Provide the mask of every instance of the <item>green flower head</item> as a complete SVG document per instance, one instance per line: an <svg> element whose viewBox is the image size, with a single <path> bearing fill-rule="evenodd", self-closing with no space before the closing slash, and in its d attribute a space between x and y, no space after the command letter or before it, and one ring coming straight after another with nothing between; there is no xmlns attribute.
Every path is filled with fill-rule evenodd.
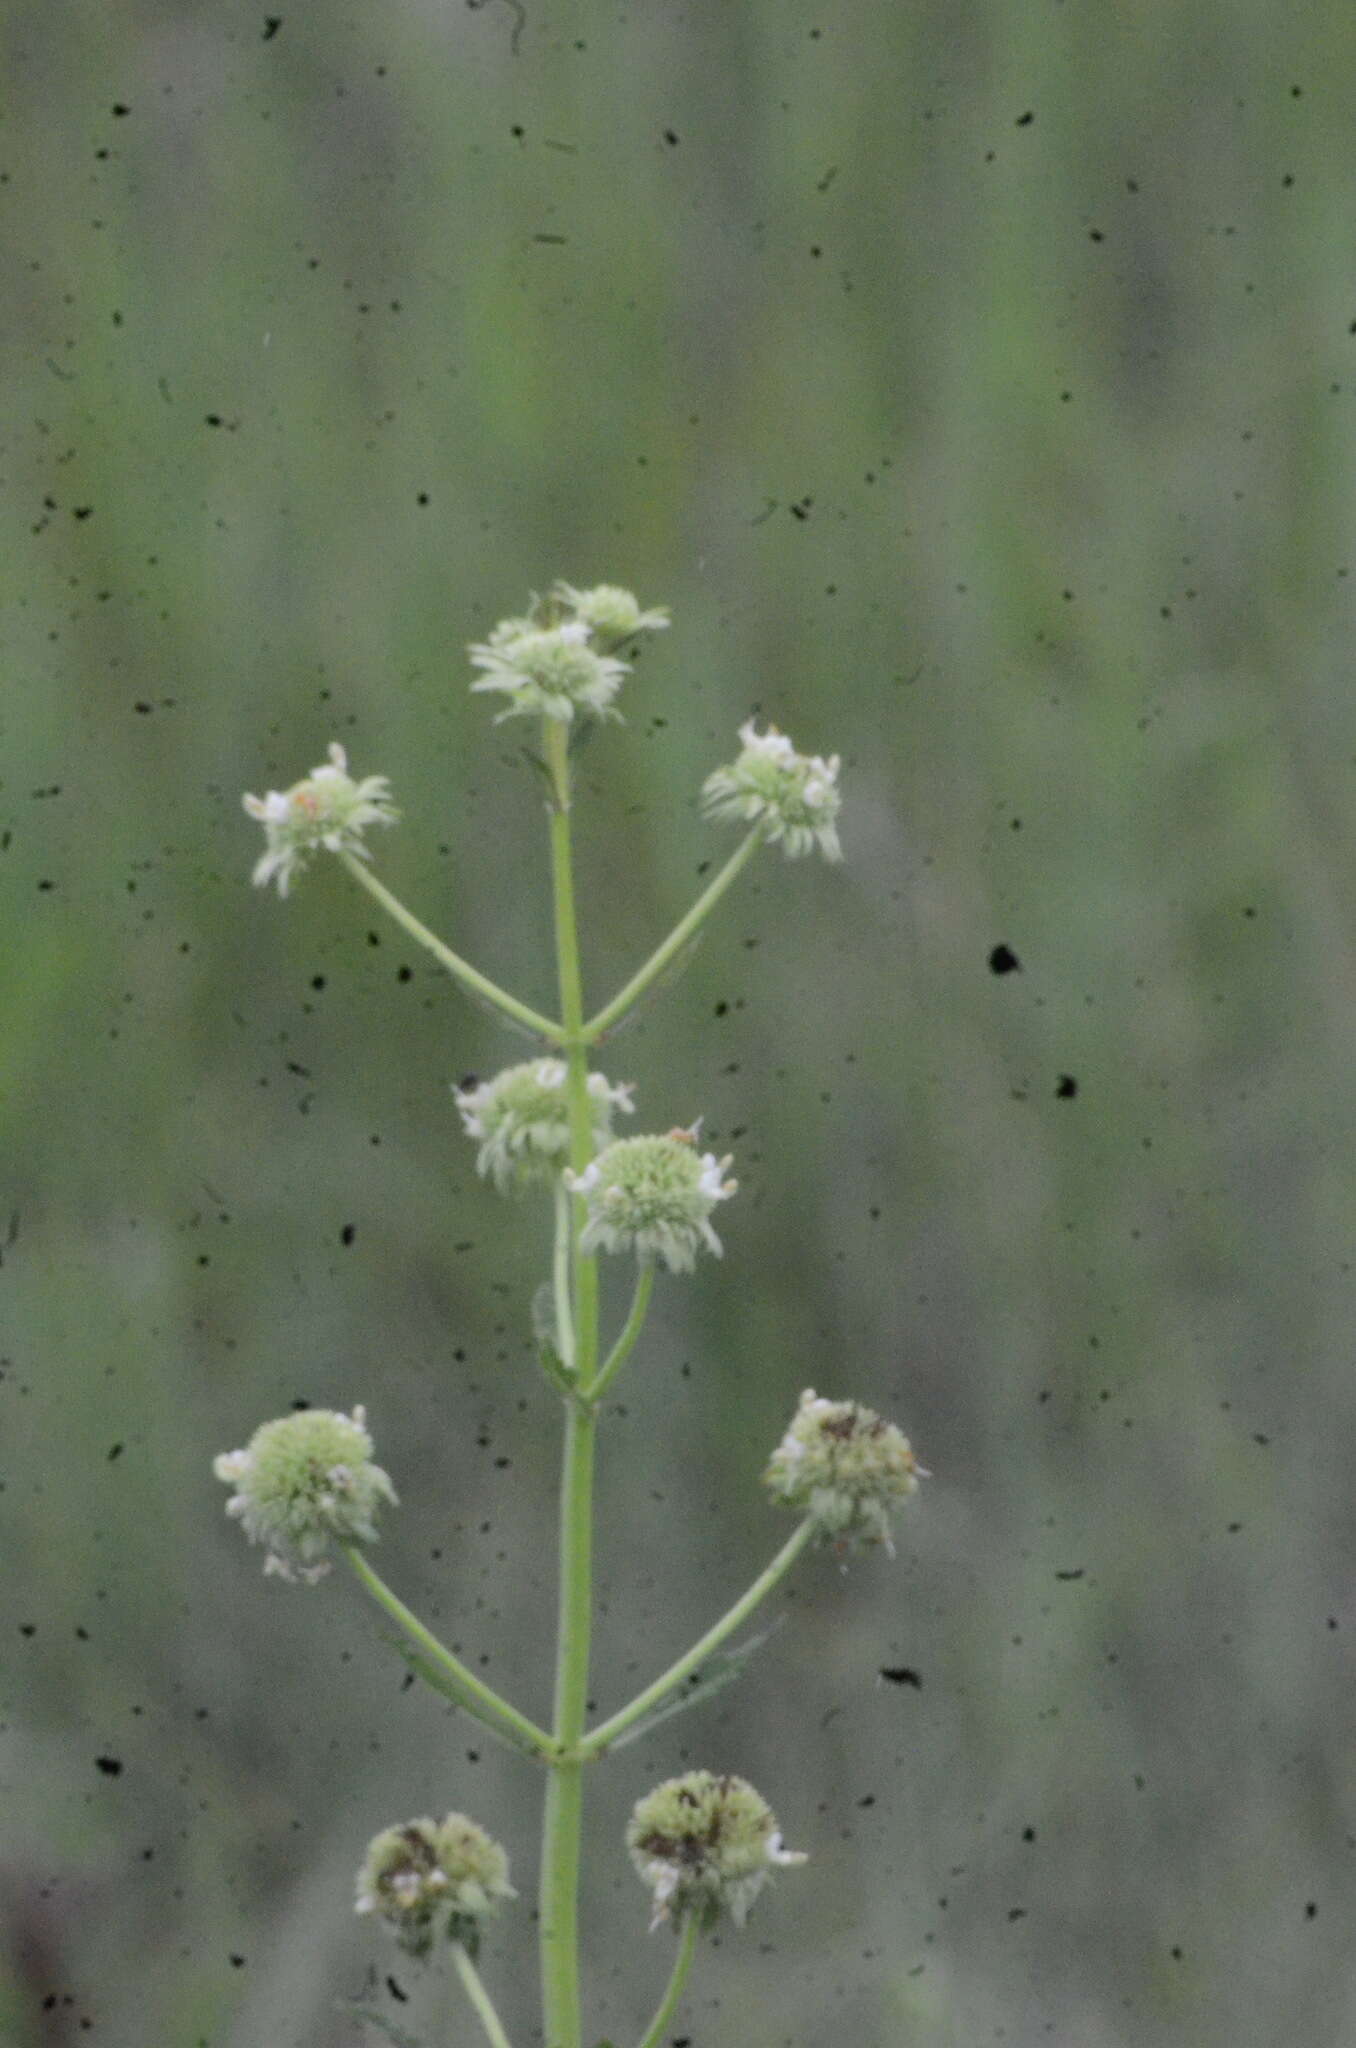
<svg viewBox="0 0 1356 2048"><path fill-rule="evenodd" d="M246 1448L217 1456L212 1467L217 1477L235 1488L226 1513L240 1521L249 1539L266 1547L265 1573L310 1583L327 1573L330 1540L375 1542L377 1506L397 1499L389 1476L372 1462L373 1442L367 1431L364 1408L358 1406L351 1415L309 1408L260 1426Z"/></svg>
<svg viewBox="0 0 1356 2048"><path fill-rule="evenodd" d="M336 742L329 747L328 760L284 792L270 791L262 798L247 793L242 799L245 810L265 827L266 849L253 869L253 882L261 887L276 879L280 897L287 895L293 874L302 871L314 850L344 851L365 859L371 858L362 840L363 829L372 824L393 825L399 815L390 799L389 780L383 776L370 776L356 782L348 775L346 751Z"/></svg>
<svg viewBox="0 0 1356 2048"><path fill-rule="evenodd" d="M693 1915L704 1932L712 1928L726 1910L740 1926L774 1867L804 1864L805 1853L786 1851L771 1808L743 1778L700 1770L664 1782L636 1804L628 1827L627 1844L635 1870L651 1891L653 1902L652 1928L668 1918L678 1923Z"/></svg>
<svg viewBox="0 0 1356 2048"><path fill-rule="evenodd" d="M556 581L551 598L575 618L584 622L597 638L617 643L629 639L641 632L663 630L671 623L666 606L642 610L634 594L620 587L604 584L581 590L564 581Z"/></svg>
<svg viewBox="0 0 1356 2048"><path fill-rule="evenodd" d="M835 823L841 802L837 785L840 759L798 755L789 738L772 725L761 735L752 720L740 727L741 753L732 764L714 771L703 784L702 803L705 816L763 823L768 840L781 843L787 857L795 858L811 852L816 846L832 862L842 857Z"/></svg>
<svg viewBox="0 0 1356 2048"><path fill-rule="evenodd" d="M723 1248L708 1219L716 1204L736 1193L737 1183L724 1178L732 1159L698 1154L696 1126L689 1130L676 1129L663 1136L643 1136L612 1141L581 1174L565 1173L566 1185L585 1198L587 1217L580 1245L586 1253L602 1248L610 1252L633 1250L643 1259L661 1258L672 1271L691 1271L702 1245L719 1257Z"/></svg>
<svg viewBox="0 0 1356 2048"><path fill-rule="evenodd" d="M378 1914L408 1954L426 1957L439 1931L452 1941L474 1946L481 1920L494 1912L502 1901L514 1899L506 1851L478 1825L460 1813L450 1813L440 1824L424 1817L380 1832L370 1843L357 1879L356 1912Z"/></svg>
<svg viewBox="0 0 1356 2048"><path fill-rule="evenodd" d="M802 1394L796 1415L768 1463L763 1479L774 1499L816 1519L822 1536L840 1545L882 1543L893 1554L890 1533L890 1513L917 1490L920 1469L907 1437L869 1408L850 1401L830 1402L809 1389Z"/></svg>
<svg viewBox="0 0 1356 2048"><path fill-rule="evenodd" d="M567 1163L571 1146L566 1063L555 1058L542 1058L508 1068L484 1083L468 1077L454 1093L467 1135L478 1141L477 1170L502 1192L550 1183ZM611 1085L600 1072L587 1076L593 1144L602 1147L611 1139L613 1110L632 1112L632 1084Z"/></svg>

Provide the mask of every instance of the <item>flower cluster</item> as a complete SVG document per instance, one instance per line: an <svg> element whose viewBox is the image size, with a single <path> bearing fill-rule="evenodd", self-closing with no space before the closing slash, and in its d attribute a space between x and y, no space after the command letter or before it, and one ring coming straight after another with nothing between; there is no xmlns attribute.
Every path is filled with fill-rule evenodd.
<svg viewBox="0 0 1356 2048"><path fill-rule="evenodd" d="M355 782L348 773L345 749L336 742L328 748L328 760L284 792L269 790L263 798L247 793L242 799L245 810L265 827L266 849L253 870L253 882L261 887L276 879L280 896L287 896L293 874L303 870L311 853L320 848L370 858L361 836L368 824L395 824L399 814L391 802L389 779L376 774Z"/></svg>
<svg viewBox="0 0 1356 2048"><path fill-rule="evenodd" d="M441 1922L447 1938L473 1945L480 1920L495 1911L499 1903L517 1896L510 1884L507 1852L478 1825L460 1813L449 1813L440 1824L424 1817L382 1831L370 1842L357 1881L356 1912L379 1914L404 1950L414 1956L426 1956Z"/></svg>
<svg viewBox="0 0 1356 2048"><path fill-rule="evenodd" d="M643 1259L661 1258L671 1271L691 1271L701 1245L720 1257L722 1246L708 1218L716 1204L736 1193L737 1183L724 1177L732 1161L697 1152L697 1127L613 1141L579 1175L566 1171L566 1185L586 1199L587 1218L580 1242L583 1252L633 1250Z"/></svg>
<svg viewBox="0 0 1356 2048"><path fill-rule="evenodd" d="M380 1502L397 1502L390 1477L372 1461L373 1444L366 1428L365 1410L358 1405L351 1415L309 1409L266 1423L255 1432L247 1448L219 1455L212 1464L216 1476L236 1489L227 1505L227 1514L239 1520L250 1540L266 1546L265 1573L313 1583L330 1569L325 1555L331 1541L376 1541L375 1514Z"/></svg>
<svg viewBox="0 0 1356 2048"><path fill-rule="evenodd" d="M837 784L840 759L798 754L789 738L772 725L761 735L752 720L740 727L741 753L734 762L713 772L703 784L702 803L706 816L764 823L767 839L781 843L788 858L810 853L817 846L829 861L842 858L835 824L841 802Z"/></svg>
<svg viewBox="0 0 1356 2048"><path fill-rule="evenodd" d="M486 641L470 646L472 666L483 672L471 686L474 692L503 692L509 702L500 719L519 714L539 715L568 723L579 713L614 717L613 703L630 666L599 647L600 639L612 647L644 630L660 630L668 624L668 613L660 607L643 612L632 593L606 584L585 591L559 581L546 601L534 599L529 615L501 620Z"/></svg>
<svg viewBox="0 0 1356 2048"><path fill-rule="evenodd" d="M745 1779L698 1770L664 1782L637 1803L627 1829L627 1845L639 1877L652 1889L653 1927L670 1918L678 1923L691 1914L707 1932L726 1910L740 1926L774 1867L804 1864L807 1855L786 1850L771 1808Z"/></svg>
<svg viewBox="0 0 1356 2048"><path fill-rule="evenodd" d="M555 1058L543 1058L507 1068L487 1082L468 1078L454 1093L467 1135L478 1141L477 1170L504 1192L550 1181L566 1165L571 1145L566 1063ZM613 1111L632 1112L632 1084L610 1084L601 1073L592 1072L587 1083L593 1146L606 1146L612 1135Z"/></svg>
<svg viewBox="0 0 1356 2048"><path fill-rule="evenodd" d="M773 1498L815 1518L823 1535L837 1542L882 1543L891 1550L889 1517L893 1509L917 1490L919 1468L907 1437L869 1408L850 1401L832 1402L807 1389L802 1395L796 1415L771 1458L763 1478Z"/></svg>

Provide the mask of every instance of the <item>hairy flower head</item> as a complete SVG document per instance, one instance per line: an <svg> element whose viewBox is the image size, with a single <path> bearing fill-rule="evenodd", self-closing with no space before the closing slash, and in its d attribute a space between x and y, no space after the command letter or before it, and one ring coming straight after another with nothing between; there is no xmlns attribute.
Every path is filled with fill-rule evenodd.
<svg viewBox="0 0 1356 2048"><path fill-rule="evenodd" d="M214 1475L235 1489L225 1511L240 1522L250 1540L266 1546L265 1573L313 1583L330 1568L326 1556L331 1540L375 1542L375 1514L380 1503L397 1501L389 1476L372 1461L373 1444L366 1428L365 1410L358 1405L350 1415L308 1408L260 1426L246 1448L219 1455L213 1462Z"/></svg>
<svg viewBox="0 0 1356 2048"><path fill-rule="evenodd" d="M483 672L471 686L473 692L503 692L509 701L500 718L532 713L568 723L579 713L608 716L629 666L595 649L588 624L582 619L568 619L554 626L537 626L521 620L503 622L487 642L471 645L472 665Z"/></svg>
<svg viewBox="0 0 1356 2048"><path fill-rule="evenodd" d="M551 1181L567 1163L571 1146L566 1063L556 1058L542 1058L507 1068L486 1082L467 1079L454 1093L467 1135L478 1141L477 1170L502 1192ZM600 1072L588 1075L588 1094L594 1146L605 1146L611 1137L613 1111L632 1112L632 1084L610 1084Z"/></svg>
<svg viewBox="0 0 1356 2048"><path fill-rule="evenodd" d="M656 1135L614 1140L578 1175L565 1171L566 1186L586 1199L587 1217L580 1245L586 1253L602 1248L612 1253L632 1249L642 1258L661 1258L672 1271L691 1271L702 1244L719 1257L722 1247L708 1218L717 1203L736 1193L737 1183L725 1178L732 1158L697 1153L697 1127Z"/></svg>
<svg viewBox="0 0 1356 2048"><path fill-rule="evenodd" d="M270 790L263 798L247 793L242 799L245 810L265 827L266 849L253 870L253 883L263 887L276 878L280 897L288 893L292 876L301 871L316 848L345 852L370 859L361 834L371 824L393 825L399 815L391 801L388 778L376 774L356 782L348 775L345 749L337 743L330 744L327 761L284 792Z"/></svg>
<svg viewBox="0 0 1356 2048"><path fill-rule="evenodd" d="M810 853L817 846L829 861L842 858L836 827L840 798L837 782L840 764L837 754L827 759L798 754L789 738L772 725L761 735L752 720L740 727L741 752L734 762L709 774L702 788L702 806L706 816L764 823L768 840L781 843L788 858Z"/></svg>
<svg viewBox="0 0 1356 2048"><path fill-rule="evenodd" d="M356 1912L379 1914L405 1951L416 1956L427 1955L439 1930L455 1942L474 1943L479 1921L496 1910L501 1901L517 1897L509 1881L508 1859L504 1849L477 1824L459 1813L450 1813L439 1824L425 1817L381 1831L370 1843L357 1878Z"/></svg>
<svg viewBox="0 0 1356 2048"><path fill-rule="evenodd" d="M637 1873L650 1888L653 1901L652 1928L667 1918L679 1923L694 1915L703 1931L712 1928L725 1910L740 1926L774 1867L803 1864L806 1854L785 1850L772 1810L752 1786L740 1777L699 1770L664 1782L637 1803L628 1826L627 1845Z"/></svg>
<svg viewBox="0 0 1356 2048"><path fill-rule="evenodd" d="M662 630L668 627L670 619L666 606L642 610L634 594L624 588L604 584L581 590L560 579L553 587L552 598L578 620L583 621L597 638L615 643L630 639L640 632Z"/></svg>
<svg viewBox="0 0 1356 2048"><path fill-rule="evenodd" d="M763 1479L774 1499L816 1519L823 1537L839 1543L882 1543L892 1552L889 1514L917 1490L919 1469L909 1439L871 1409L850 1401L830 1402L809 1389L802 1394L797 1412L767 1466Z"/></svg>

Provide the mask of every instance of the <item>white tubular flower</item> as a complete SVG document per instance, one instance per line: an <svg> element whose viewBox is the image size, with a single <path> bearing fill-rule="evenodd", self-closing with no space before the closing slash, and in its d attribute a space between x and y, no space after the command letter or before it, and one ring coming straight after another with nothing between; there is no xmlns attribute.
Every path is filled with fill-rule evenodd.
<svg viewBox="0 0 1356 2048"><path fill-rule="evenodd" d="M667 606L642 610L635 596L629 590L605 584L581 590L560 579L553 585L552 597L571 611L576 619L583 621L596 636L614 642L624 641L643 631L665 630L671 622Z"/></svg>
<svg viewBox="0 0 1356 2048"><path fill-rule="evenodd" d="M786 1850L772 1810L752 1786L740 1777L699 1770L664 1782L636 1804L627 1829L627 1845L636 1871L651 1891L653 1904L652 1929L669 1918L678 1924L694 1916L703 1932L711 1930L725 1911L740 1926L773 1869L806 1863L806 1854Z"/></svg>
<svg viewBox="0 0 1356 2048"><path fill-rule="evenodd" d="M565 1185L586 1199L587 1218L580 1242L583 1252L634 1250L640 1258L661 1258L671 1271L691 1271L701 1245L720 1257L723 1248L708 1218L717 1203L735 1194L737 1183L724 1177L733 1160L696 1152L696 1126L689 1130L677 1129L663 1136L645 1136L612 1141L578 1176L566 1169Z"/></svg>
<svg viewBox="0 0 1356 2048"><path fill-rule="evenodd" d="M567 1164L571 1144L566 1063L555 1058L543 1058L508 1068L484 1083L470 1078L453 1092L467 1135L478 1142L477 1171L493 1181L501 1193L550 1182ZM588 1093L594 1146L603 1147L611 1140L613 1111L633 1112L632 1084L610 1084L600 1072L588 1075Z"/></svg>
<svg viewBox="0 0 1356 2048"><path fill-rule="evenodd" d="M842 1547L879 1542L893 1555L889 1514L917 1490L920 1469L907 1437L869 1408L850 1401L830 1402L809 1389L802 1394L796 1415L768 1463L763 1480L774 1499L816 1519L822 1536Z"/></svg>
<svg viewBox="0 0 1356 2048"><path fill-rule="evenodd" d="M250 1541L267 1546L265 1573L310 1584L330 1570L326 1555L331 1539L371 1542L377 1540L375 1513L383 1501L395 1504L397 1499L390 1477L372 1461L373 1442L366 1428L365 1410L358 1405L351 1415L309 1408L260 1426L246 1448L219 1455L213 1462L214 1475L236 1489L227 1505L226 1514L240 1521Z"/></svg>
<svg viewBox="0 0 1356 2048"><path fill-rule="evenodd" d="M245 810L265 827L266 849L253 870L254 885L265 886L276 878L279 896L287 896L293 874L301 871L316 848L347 852L365 859L371 858L362 840L363 829L372 824L392 825L400 816L390 799L389 779L376 774L356 782L348 775L345 749L337 743L330 744L327 761L284 792L271 790L262 798L246 793L242 799Z"/></svg>
<svg viewBox="0 0 1356 2048"><path fill-rule="evenodd" d="M627 664L592 647L589 624L581 617L548 627L521 620L503 621L486 642L470 646L472 665L485 672L470 686L473 692L503 692L509 699L508 708L500 714L500 720L519 714L536 714L568 723L578 713L613 716L612 704L629 669Z"/></svg>
<svg viewBox="0 0 1356 2048"><path fill-rule="evenodd" d="M378 1914L407 1953L418 1957L427 1956L440 1929L450 1940L474 1945L480 1921L496 1910L500 1902L518 1896L509 1882L507 1853L480 1826L463 1815L452 1812L439 1824L426 1817L381 1831L370 1843L357 1878L356 1912Z"/></svg>
<svg viewBox="0 0 1356 2048"><path fill-rule="evenodd" d="M789 738L773 726L760 735L753 720L740 727L741 753L733 763L708 775L701 793L705 816L765 823L768 840L781 843L787 857L797 858L818 848L827 860L842 859L835 823L841 803L837 784L841 759L797 754Z"/></svg>

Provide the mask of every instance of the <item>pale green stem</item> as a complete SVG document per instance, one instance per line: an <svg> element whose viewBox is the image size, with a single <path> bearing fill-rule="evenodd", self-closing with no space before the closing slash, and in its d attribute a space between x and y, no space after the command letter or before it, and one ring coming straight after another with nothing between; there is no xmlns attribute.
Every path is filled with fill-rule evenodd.
<svg viewBox="0 0 1356 2048"><path fill-rule="evenodd" d="M639 1263L631 1306L626 1322L612 1349L589 1389L589 1399L597 1405L629 1356L640 1334L646 1317L654 1280L654 1265L650 1259L642 1259Z"/></svg>
<svg viewBox="0 0 1356 2048"><path fill-rule="evenodd" d="M580 1740L573 1754L586 1762L604 1753L616 1738L676 1688L695 1670L740 1626L789 1571L815 1534L817 1525L815 1518L807 1518L757 1579L719 1621L683 1656L627 1705Z"/></svg>
<svg viewBox="0 0 1356 2048"><path fill-rule="evenodd" d="M555 1221L552 1280L555 1314L557 1346L562 1363L569 1372L574 1368L574 1330L571 1309L569 1268L572 1236L571 1198L561 1179L557 1178L554 1185Z"/></svg>
<svg viewBox="0 0 1356 2048"><path fill-rule="evenodd" d="M663 1997L651 2023L639 2044L639 2048L658 2048L663 2034L678 2005L694 1956L699 1932L697 1916L689 1913L685 1921L671 1975Z"/></svg>
<svg viewBox="0 0 1356 2048"><path fill-rule="evenodd" d="M455 979L530 1031L554 1043L560 1043L563 1034L560 1024L536 1011L499 987L458 955L422 923L382 884L361 859L341 848L337 857L354 878L412 938L425 947Z"/></svg>
<svg viewBox="0 0 1356 2048"><path fill-rule="evenodd" d="M573 1400L566 1408L559 1528L559 1606L553 1728L558 1745L568 1750L578 1743L586 1722L592 1606L592 1503L595 1418L591 1409ZM552 1760L545 1801L539 1901L544 2048L581 2048L578 1948L578 1898L582 1816L582 1765L572 1758ZM593 1124L588 1089L588 1058L582 1032L582 988L573 886L567 732L560 721L545 721L545 752L554 792L550 823L555 931L563 1025L561 1041L567 1052L572 1169L581 1174L593 1154ZM596 1373L598 1338L597 1260L579 1249L584 1202L576 1195L572 1202L574 1361L578 1391L588 1393Z"/></svg>
<svg viewBox="0 0 1356 2048"><path fill-rule="evenodd" d="M510 2048L509 2039L472 1960L462 1943L456 1943L453 1948L454 1962L469 2000L480 2021L492 2048Z"/></svg>
<svg viewBox="0 0 1356 2048"><path fill-rule="evenodd" d="M510 1732L518 1741L549 1761L558 1748L551 1736L506 1701L459 1660L386 1585L357 1546L345 1542L341 1546L358 1578L377 1602L419 1649L448 1675L463 1696L465 1709L490 1725Z"/></svg>
<svg viewBox="0 0 1356 2048"><path fill-rule="evenodd" d="M644 992L662 973L695 932L745 866L765 837L765 825L760 821L753 828L710 884L651 957L612 1000L583 1026L585 1043L593 1044L627 1012Z"/></svg>

